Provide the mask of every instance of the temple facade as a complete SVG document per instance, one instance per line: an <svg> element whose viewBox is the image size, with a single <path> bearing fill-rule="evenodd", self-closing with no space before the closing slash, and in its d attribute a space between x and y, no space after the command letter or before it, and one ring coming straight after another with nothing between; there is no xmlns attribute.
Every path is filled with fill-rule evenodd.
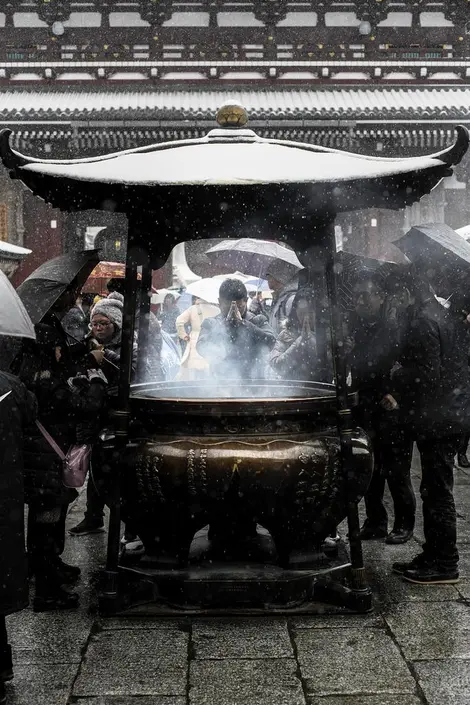
<svg viewBox="0 0 470 705"><path fill-rule="evenodd" d="M468 0L393 2L342 2L207 0L179 2L88 0L21 0L1 4L0 23L0 126L12 129L12 146L23 153L47 159L93 156L170 140L201 136L214 126L215 110L230 98L242 103L249 113L249 126L261 136L303 141L370 156L405 157L436 153L454 141L456 124L469 125L470 29ZM110 260L121 260L125 251L126 220L112 211L63 214L34 199L24 188L0 174L0 240L33 250L15 270L14 282L22 279L43 260L70 248L99 245ZM397 260L402 256L392 243L417 222L442 221L457 229L470 223L470 206L467 196L470 164L466 157L451 176L418 204L403 211L371 210L342 214L338 220L338 239L344 247L374 257Z"/></svg>

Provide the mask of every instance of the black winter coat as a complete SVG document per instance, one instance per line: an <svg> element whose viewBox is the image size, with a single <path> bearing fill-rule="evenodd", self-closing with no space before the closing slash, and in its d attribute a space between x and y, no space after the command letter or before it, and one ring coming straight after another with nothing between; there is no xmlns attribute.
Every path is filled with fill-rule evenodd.
<svg viewBox="0 0 470 705"><path fill-rule="evenodd" d="M265 316L254 316L247 310L242 322L238 325L233 325L226 321L225 317L221 314L212 318L208 318L203 321L196 348L199 354L209 361L211 371L218 379L247 380L259 378L268 353L274 345L275 338Z"/></svg>
<svg viewBox="0 0 470 705"><path fill-rule="evenodd" d="M13 613L26 607L28 603L27 571L24 534L23 443L23 429L34 421L36 414L36 399L16 377L0 371L0 399L3 395L9 394L0 401L0 557L0 614L4 615Z"/></svg>
<svg viewBox="0 0 470 705"><path fill-rule="evenodd" d="M60 323L52 318L36 326L37 341L29 353L24 355L21 364L20 377L38 400L38 419L65 453L72 444L93 441L83 436L87 422L97 419L105 402L105 386L99 379L78 389L68 382L82 370L79 363L72 358ZM56 453L34 425L25 432L24 464L25 468L25 498L29 504L45 510L67 504L75 498L77 491L64 488L62 481L62 462ZM56 359L56 350L60 351L58 355Z"/></svg>
<svg viewBox="0 0 470 705"><path fill-rule="evenodd" d="M353 343L353 347L349 358L353 389L359 393L359 402L362 407L372 413L376 410L381 400L390 390L391 384L390 377L392 369L399 355L399 338L397 328L389 322L382 319L370 323L355 317L350 334Z"/></svg>
<svg viewBox="0 0 470 705"><path fill-rule="evenodd" d="M400 368L392 375L393 393L399 403L403 421L418 433L445 436L466 432L470 426L470 381L468 361L468 341L466 325L436 302L430 301L423 307L409 309L408 323L399 358Z"/></svg>

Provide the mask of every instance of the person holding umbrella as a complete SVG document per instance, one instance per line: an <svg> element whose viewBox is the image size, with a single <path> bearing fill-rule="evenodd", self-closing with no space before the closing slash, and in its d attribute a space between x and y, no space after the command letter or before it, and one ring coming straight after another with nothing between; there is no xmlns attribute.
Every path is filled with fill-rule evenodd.
<svg viewBox="0 0 470 705"><path fill-rule="evenodd" d="M65 522L69 504L77 495L76 490L66 488L62 481L63 463L50 438L65 452L73 445L94 442L99 430L97 423L105 398L106 377L95 372L102 358L102 351L94 351L78 362L73 358L66 334L60 324L60 318L68 310L76 295L73 285L59 298L50 311L36 327L36 344L23 352L19 373L20 378L38 399L38 417L42 427L30 426L25 435L25 484L26 500L29 506L28 523L29 576L36 578L36 592L33 604L35 612L78 607L78 594L68 589L80 577L80 569L64 562L61 558L65 543Z"/></svg>
<svg viewBox="0 0 470 705"><path fill-rule="evenodd" d="M5 617L22 609L28 605L27 565L24 535L23 436L26 427L35 421L37 409L36 399L17 378L1 370L0 372L0 455L0 546L0 703L6 702L5 683L13 678L13 668L11 646L9 645ZM34 340L35 336L34 328L19 298L5 275L0 270L0 337L8 336L16 340L29 339Z"/></svg>
<svg viewBox="0 0 470 705"><path fill-rule="evenodd" d="M403 277L401 285L408 300L407 313L408 325L398 360L399 364L392 375L392 391L383 400L385 410L398 409L412 440L416 441L421 458L422 479L420 488L423 510L425 542L420 553L410 561L393 563L393 571L406 581L424 585L453 584L459 581L455 504L453 494L453 466L462 433L468 431L470 402L470 380L464 327L437 302L430 287L420 274L420 270L414 264L408 278Z"/></svg>
<svg viewBox="0 0 470 705"><path fill-rule="evenodd" d="M72 252L44 263L18 288L18 292L35 326L36 342L23 348L14 365L19 377L38 399L38 416L43 428L31 426L26 433L24 446L26 499L29 505L28 526L29 575L36 577L36 594L33 607L37 611L72 608L78 606L78 594L66 589L80 576L80 568L63 563L61 556L65 541L65 520L69 503L76 495L76 491L65 488L62 481L63 464L50 438L66 453L70 446L80 443L90 443L97 430L91 421L99 418L99 411L104 403L106 378L95 371L103 359L103 352L95 349L87 357L85 347L80 345L75 358L60 320L72 306L84 282L98 261L96 251L85 252ZM75 383L79 374L81 383Z"/></svg>

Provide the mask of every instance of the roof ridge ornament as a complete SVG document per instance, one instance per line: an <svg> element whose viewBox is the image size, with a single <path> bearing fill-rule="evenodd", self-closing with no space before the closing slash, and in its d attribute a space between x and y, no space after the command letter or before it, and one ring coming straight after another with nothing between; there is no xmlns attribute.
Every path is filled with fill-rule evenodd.
<svg viewBox="0 0 470 705"><path fill-rule="evenodd" d="M223 128L242 128L247 125L249 120L247 110L240 104L234 101L228 101L219 108L216 114L216 120L219 126Z"/></svg>

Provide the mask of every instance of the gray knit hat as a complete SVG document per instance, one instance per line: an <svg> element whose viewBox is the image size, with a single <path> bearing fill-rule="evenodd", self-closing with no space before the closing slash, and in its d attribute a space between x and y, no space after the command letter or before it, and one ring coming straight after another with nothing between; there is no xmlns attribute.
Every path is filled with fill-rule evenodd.
<svg viewBox="0 0 470 705"><path fill-rule="evenodd" d="M90 321L97 314L107 317L115 326L120 332L122 330L123 316L123 309L124 297L119 292L112 292L105 298L96 303L92 310Z"/></svg>

